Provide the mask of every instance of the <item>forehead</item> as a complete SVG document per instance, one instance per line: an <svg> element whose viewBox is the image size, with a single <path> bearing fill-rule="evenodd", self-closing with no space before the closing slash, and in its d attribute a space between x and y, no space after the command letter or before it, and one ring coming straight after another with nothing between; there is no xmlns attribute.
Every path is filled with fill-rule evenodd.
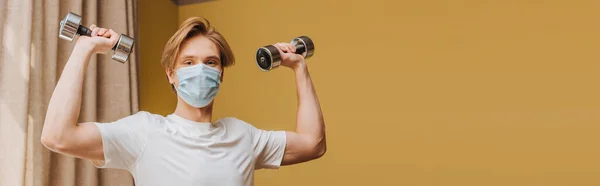
<svg viewBox="0 0 600 186"><path fill-rule="evenodd" d="M213 42L209 39L206 37L199 35L188 39L182 43L179 56L177 57L186 56L191 56L203 58L203 57L212 56L219 56L219 52L217 47L214 42Z"/></svg>

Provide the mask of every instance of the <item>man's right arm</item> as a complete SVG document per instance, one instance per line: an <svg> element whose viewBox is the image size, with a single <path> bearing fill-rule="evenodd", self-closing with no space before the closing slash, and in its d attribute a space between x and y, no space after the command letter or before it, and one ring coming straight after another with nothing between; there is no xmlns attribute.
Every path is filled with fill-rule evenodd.
<svg viewBox="0 0 600 186"><path fill-rule="evenodd" d="M94 53L107 53L118 38L118 34L111 30L107 31L103 31L98 28L92 28L94 37L89 37L81 36L64 68L63 72L58 82L50 100L42 133L41 142L48 148L53 151L89 160L104 160L104 156L102 138L99 129L92 123L77 123L80 111L83 83L89 60Z"/></svg>

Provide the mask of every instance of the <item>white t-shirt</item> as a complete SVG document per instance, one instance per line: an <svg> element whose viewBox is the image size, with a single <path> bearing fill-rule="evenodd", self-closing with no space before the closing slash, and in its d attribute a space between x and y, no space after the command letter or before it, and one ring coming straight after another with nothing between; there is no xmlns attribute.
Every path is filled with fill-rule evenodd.
<svg viewBox="0 0 600 186"><path fill-rule="evenodd" d="M105 124L97 123L102 139L105 160L92 162L97 168L112 168L128 170L134 178L136 185L141 186L168 186L172 185L181 186L211 186L215 185L230 186L253 186L254 170L264 168L279 168L282 161L286 145L286 136L285 131L267 131L259 129L243 121L233 118L223 118L213 124L190 121L173 114L166 117L142 111L114 122Z"/></svg>

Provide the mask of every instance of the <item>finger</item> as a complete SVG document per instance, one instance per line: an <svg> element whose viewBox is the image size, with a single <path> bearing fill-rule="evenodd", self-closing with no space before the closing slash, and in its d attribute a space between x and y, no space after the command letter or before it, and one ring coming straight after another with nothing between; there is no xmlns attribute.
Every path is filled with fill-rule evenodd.
<svg viewBox="0 0 600 186"><path fill-rule="evenodd" d="M277 50L278 50L280 54L285 53L285 51L283 50L285 50L280 43L277 43L272 46L276 46L274 47L277 48Z"/></svg>
<svg viewBox="0 0 600 186"><path fill-rule="evenodd" d="M109 36L110 34L110 39L112 43L112 45L115 45L117 42L119 38L119 34L114 31L115 30L109 29L108 32Z"/></svg>
<svg viewBox="0 0 600 186"><path fill-rule="evenodd" d="M288 52L288 48L283 44L285 43L277 43L283 52L287 53Z"/></svg>
<svg viewBox="0 0 600 186"><path fill-rule="evenodd" d="M99 37L100 36L104 36L104 35L107 31L107 29L105 28L100 28L98 32Z"/></svg>
<svg viewBox="0 0 600 186"><path fill-rule="evenodd" d="M295 51L292 49L292 45L289 43L283 43L283 44L286 48L289 53L293 53Z"/></svg>
<svg viewBox="0 0 600 186"><path fill-rule="evenodd" d="M286 43L286 46L288 46L290 53L295 53L296 50L294 45L290 44L291 43Z"/></svg>
<svg viewBox="0 0 600 186"><path fill-rule="evenodd" d="M91 36L97 36L97 34L99 30L99 28L97 27L93 28L92 31Z"/></svg>
<svg viewBox="0 0 600 186"><path fill-rule="evenodd" d="M277 43L272 46L274 46L278 49L280 53L285 53L286 51L285 47L280 43Z"/></svg>
<svg viewBox="0 0 600 186"><path fill-rule="evenodd" d="M107 38L111 38L112 36L111 31L110 33L108 29L102 36Z"/></svg>
<svg viewBox="0 0 600 186"><path fill-rule="evenodd" d="M287 53L292 52L291 48L288 43L281 43L281 45L285 48Z"/></svg>
<svg viewBox="0 0 600 186"><path fill-rule="evenodd" d="M95 24L91 24L89 27L90 30L92 30L97 27Z"/></svg>
<svg viewBox="0 0 600 186"><path fill-rule="evenodd" d="M295 45L290 44L291 49L292 53L296 53L297 49Z"/></svg>

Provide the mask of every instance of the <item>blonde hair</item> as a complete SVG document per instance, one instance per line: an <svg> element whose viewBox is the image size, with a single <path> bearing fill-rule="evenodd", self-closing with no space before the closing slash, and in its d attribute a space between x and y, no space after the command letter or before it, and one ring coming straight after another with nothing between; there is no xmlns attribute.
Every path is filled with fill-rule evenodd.
<svg viewBox="0 0 600 186"><path fill-rule="evenodd" d="M222 67L228 67L233 65L235 60L233 53L229 45L223 36L212 27L207 19L199 17L192 17L187 19L181 24L179 28L176 32L169 40L166 44L162 56L161 61L161 65L166 69L170 71L174 70L175 66L175 60L179 54L182 43L191 38L200 35L205 37L211 40L218 48L221 61Z"/></svg>

